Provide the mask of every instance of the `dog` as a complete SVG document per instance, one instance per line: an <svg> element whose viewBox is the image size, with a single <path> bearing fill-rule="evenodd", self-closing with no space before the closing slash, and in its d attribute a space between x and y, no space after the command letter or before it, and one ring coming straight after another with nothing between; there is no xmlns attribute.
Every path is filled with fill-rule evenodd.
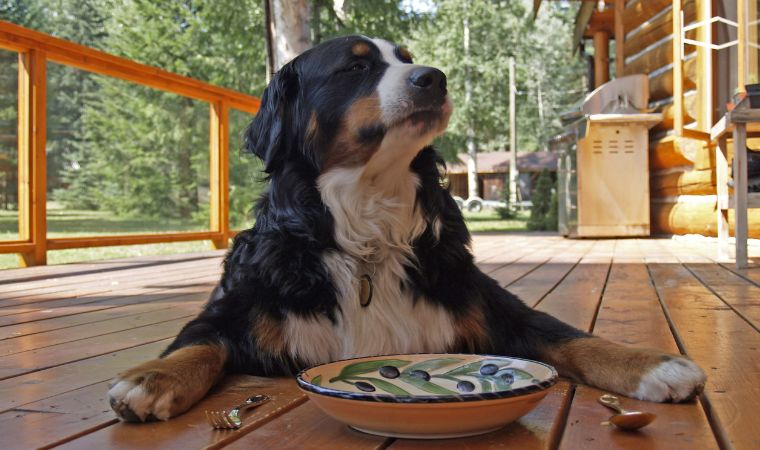
<svg viewBox="0 0 760 450"><path fill-rule="evenodd" d="M133 368L115 378L108 393L112 409L125 421L167 420L191 408L225 373L245 373L263 376L291 375L308 366L346 358L399 353L474 353L514 356L544 361L555 366L562 376L610 391L649 401L686 401L700 393L706 379L703 371L688 358L651 350L623 346L588 334L529 307L476 267L470 247L471 239L459 209L442 182L444 162L430 143L445 130L452 112L446 77L439 69L414 64L408 50L386 41L351 35L327 41L301 54L277 72L263 94L261 108L246 131L244 148L263 159L268 185L255 207L255 227L239 233L225 259L223 276L199 316L187 324L160 357Z"/></svg>

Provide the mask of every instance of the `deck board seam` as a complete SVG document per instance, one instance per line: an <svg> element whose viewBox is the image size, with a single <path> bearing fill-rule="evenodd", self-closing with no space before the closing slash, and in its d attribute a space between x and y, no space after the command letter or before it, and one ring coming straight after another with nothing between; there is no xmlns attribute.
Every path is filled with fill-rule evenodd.
<svg viewBox="0 0 760 450"><path fill-rule="evenodd" d="M709 290L714 296L721 300L721 302L729 308L756 331L760 334L760 327L753 323L753 321L740 311L737 309L730 303L719 293L711 286L699 275L692 270L687 264L681 263L682 266L693 276L699 281L699 283Z"/></svg>
<svg viewBox="0 0 760 450"><path fill-rule="evenodd" d="M711 429L716 440L721 450L732 450L733 448L725 431L725 428L717 414L713 413L713 408L711 402L706 393L702 392L699 396L700 405L706 416ZM667 322L677 346L681 354L688 356L686 346L677 329L668 307L661 293L654 276L651 271L650 263L645 263L650 282L654 288L655 293L665 316Z"/></svg>
<svg viewBox="0 0 760 450"><path fill-rule="evenodd" d="M578 259L568 271L548 290L545 294L541 296L537 302L532 306L535 310L544 300L547 297L559 287L565 280L577 267L582 261L592 250L596 243L595 243L587 249Z"/></svg>

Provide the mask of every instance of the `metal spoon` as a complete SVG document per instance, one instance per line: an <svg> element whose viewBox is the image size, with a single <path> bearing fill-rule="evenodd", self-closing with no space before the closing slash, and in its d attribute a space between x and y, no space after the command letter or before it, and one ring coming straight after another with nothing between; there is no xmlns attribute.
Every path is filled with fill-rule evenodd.
<svg viewBox="0 0 760 450"><path fill-rule="evenodd" d="M649 424L656 418L656 414L638 411L628 411L622 408L619 398L613 395L606 394L599 397L599 402L603 405L617 412L609 418L609 422L621 429L631 431L641 428Z"/></svg>

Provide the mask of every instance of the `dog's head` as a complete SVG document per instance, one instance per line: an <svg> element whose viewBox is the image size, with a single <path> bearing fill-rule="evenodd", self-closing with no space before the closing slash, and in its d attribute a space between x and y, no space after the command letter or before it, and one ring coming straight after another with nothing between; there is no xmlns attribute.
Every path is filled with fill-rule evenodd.
<svg viewBox="0 0 760 450"><path fill-rule="evenodd" d="M300 55L277 72L263 94L261 108L246 133L246 148L264 160L267 173L275 173L289 161L321 173L336 167L365 167L367 172L379 172L400 164L408 165L417 153L445 130L452 111L451 103L447 95L446 76L438 69L414 64L410 53L404 48L386 41L358 36L348 36L327 41Z"/></svg>

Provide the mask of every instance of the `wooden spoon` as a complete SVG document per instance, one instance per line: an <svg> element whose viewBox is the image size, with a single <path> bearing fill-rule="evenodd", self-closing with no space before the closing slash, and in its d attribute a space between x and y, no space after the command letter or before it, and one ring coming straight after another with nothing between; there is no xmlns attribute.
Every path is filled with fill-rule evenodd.
<svg viewBox="0 0 760 450"><path fill-rule="evenodd" d="M656 418L655 414L638 411L628 411L622 408L619 398L614 395L606 394L599 397L599 402L603 405L617 412L609 418L609 422L613 424L619 428L627 431L631 431L639 429L649 424Z"/></svg>

